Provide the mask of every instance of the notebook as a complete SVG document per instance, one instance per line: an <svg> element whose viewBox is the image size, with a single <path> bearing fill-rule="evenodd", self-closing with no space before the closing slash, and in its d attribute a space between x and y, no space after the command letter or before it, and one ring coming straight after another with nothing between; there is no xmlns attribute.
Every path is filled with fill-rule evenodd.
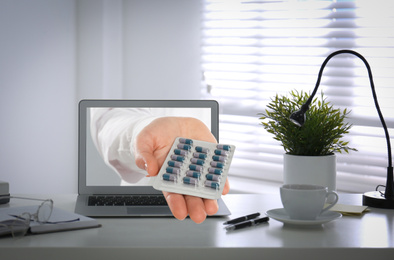
<svg viewBox="0 0 394 260"><path fill-rule="evenodd" d="M29 227L29 233L33 234L37 234L55 232L100 227L101 225L95 219L84 216L67 211L54 207L52 211L51 215L47 223L39 223L35 221L31 220ZM26 212L32 213L37 211L38 206L26 206L24 207L14 207L0 208L0 236L11 234L13 230L17 232L19 228L20 230L25 228L19 224L19 227L15 221L19 219L13 216L22 216Z"/></svg>
<svg viewBox="0 0 394 260"><path fill-rule="evenodd" d="M213 100L82 100L79 104L79 118L78 185L78 194L75 212L82 215L93 217L124 217L173 216L161 191L155 190L152 186L151 178L147 178L145 172L137 167L133 160L124 167L124 151L127 155L127 147L113 147L113 143L118 144L117 139L124 128L133 125L132 129L140 129L154 118L168 116L195 117L205 123L219 143L219 136L218 103ZM213 216L222 216L231 215L229 210L222 199L218 199L219 211ZM121 135L126 139L130 138L133 133Z"/></svg>

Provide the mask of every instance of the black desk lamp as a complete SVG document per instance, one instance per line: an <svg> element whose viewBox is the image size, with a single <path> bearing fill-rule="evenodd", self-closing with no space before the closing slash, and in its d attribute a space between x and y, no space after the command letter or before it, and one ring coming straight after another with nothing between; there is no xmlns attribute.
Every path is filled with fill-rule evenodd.
<svg viewBox="0 0 394 260"><path fill-rule="evenodd" d="M363 61L367 68L369 76L370 83L375 104L378 113L385 132L388 150L388 158L387 177L385 191L386 192L378 191L378 187L384 185L379 185L376 189L376 191L366 192L363 196L363 205L380 208L394 209L394 192L393 173L392 160L390 139L387 127L380 109L377 98L373 81L372 74L369 64L363 56L356 52L351 50L341 50L334 52L328 56L321 66L318 76L318 79L312 94L306 102L301 107L301 109L291 114L290 119L294 124L301 127L304 123L306 119L305 113L309 108L309 106L313 98L316 93L320 83L323 70L326 65L331 58L339 54L352 54L358 57Z"/></svg>

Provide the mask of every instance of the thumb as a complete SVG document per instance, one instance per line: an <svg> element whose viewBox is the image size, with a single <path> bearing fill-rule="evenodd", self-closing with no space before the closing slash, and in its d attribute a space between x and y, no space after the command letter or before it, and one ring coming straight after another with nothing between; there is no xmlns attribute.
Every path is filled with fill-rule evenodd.
<svg viewBox="0 0 394 260"><path fill-rule="evenodd" d="M151 154L147 152L142 152L136 156L135 161L136 165L141 169L143 169L147 171L148 175L152 176L156 176L157 175L159 170L159 166L155 157Z"/></svg>

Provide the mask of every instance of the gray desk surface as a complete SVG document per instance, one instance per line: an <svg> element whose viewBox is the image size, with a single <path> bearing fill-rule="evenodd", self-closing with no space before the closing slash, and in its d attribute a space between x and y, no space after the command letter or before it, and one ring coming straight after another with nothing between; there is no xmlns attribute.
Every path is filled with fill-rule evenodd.
<svg viewBox="0 0 394 260"><path fill-rule="evenodd" d="M174 259L218 259L284 259L288 257L292 259L342 259L351 257L355 259L394 259L394 210L388 210L372 208L370 212L358 217L344 217L317 227L298 227L285 225L273 219L267 224L229 232L224 229L223 222L228 219L256 212L264 213L268 210L282 207L278 193L253 195L239 194L230 194L223 197L232 213L230 217L210 218L201 224L196 224L189 219L179 221L173 218L100 218L101 228L27 236L20 239L0 238L0 259L52 259L54 255L58 259ZM73 211L76 195L64 195L42 196L37 195L29 197L44 198L53 198L55 207ZM340 204L361 205L361 195L340 194ZM35 202L28 202L20 200L12 200L8 206L19 206Z"/></svg>

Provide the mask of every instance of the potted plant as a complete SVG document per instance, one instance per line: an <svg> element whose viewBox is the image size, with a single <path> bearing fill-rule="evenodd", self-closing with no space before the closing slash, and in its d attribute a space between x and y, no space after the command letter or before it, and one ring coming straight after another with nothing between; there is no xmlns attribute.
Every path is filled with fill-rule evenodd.
<svg viewBox="0 0 394 260"><path fill-rule="evenodd" d="M309 97L308 93L302 91L300 92L292 90L289 97L276 95L267 106L265 113L260 113L263 127L270 133L274 135L274 139L280 141L285 151L283 179L285 184L293 183L304 184L316 184L326 186L330 190L336 190L336 158L335 153L349 153L350 150L357 150L349 147L347 141L342 140L343 136L349 132L351 124L344 122L349 113L345 108L343 111L332 106L325 98L322 92L321 97L313 99L306 114L307 119L302 127L296 126L289 118L293 112L299 110Z"/></svg>

